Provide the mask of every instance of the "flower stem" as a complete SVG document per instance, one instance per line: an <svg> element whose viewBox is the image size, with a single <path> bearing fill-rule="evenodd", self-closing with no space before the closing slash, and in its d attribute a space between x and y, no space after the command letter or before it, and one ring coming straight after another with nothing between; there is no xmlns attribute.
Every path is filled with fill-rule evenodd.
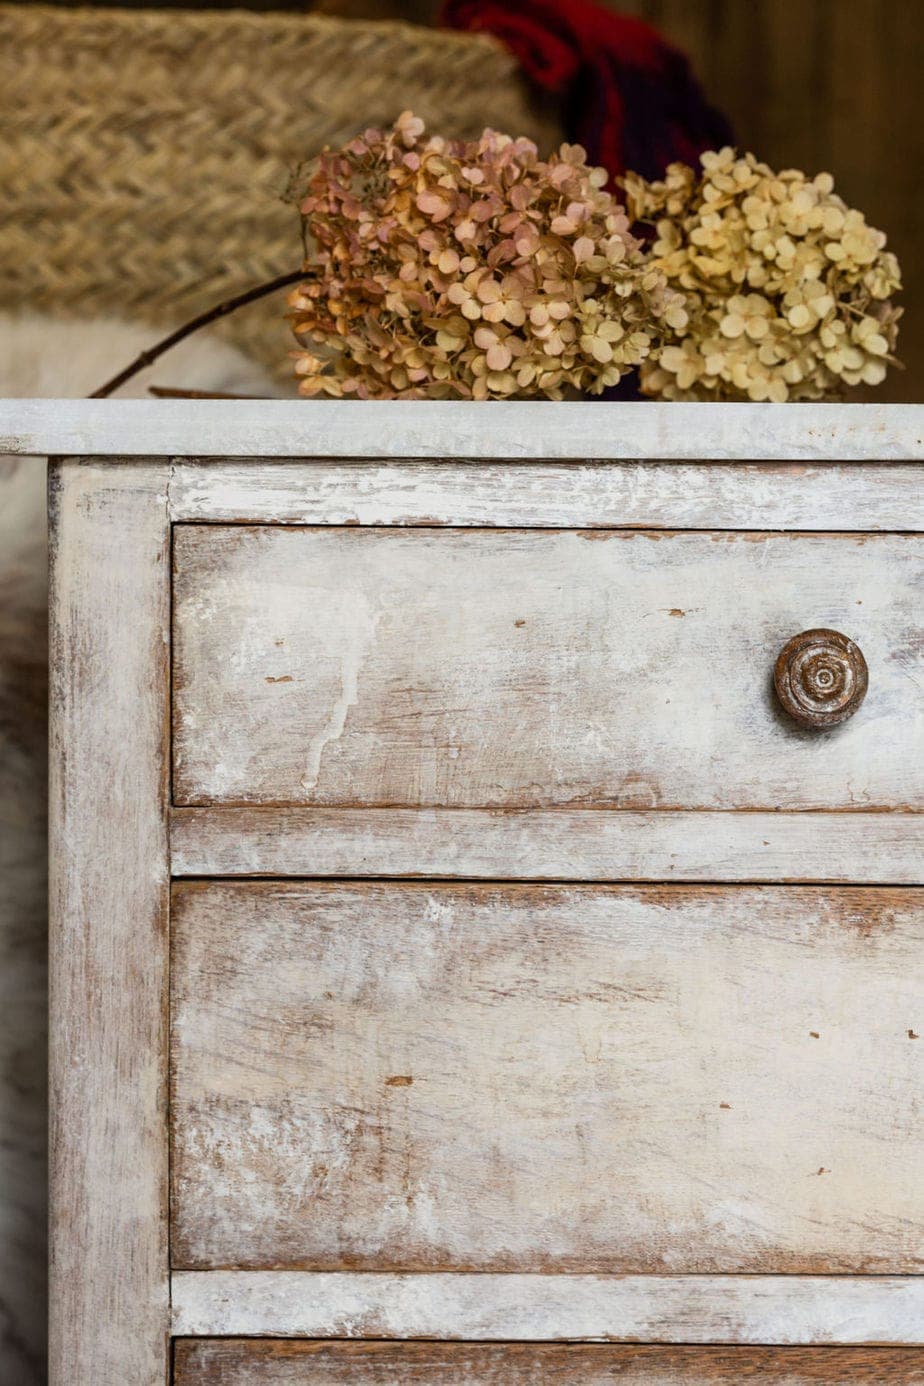
<svg viewBox="0 0 924 1386"><path fill-rule="evenodd" d="M88 398L106 398L174 346L201 328L247 304L304 278L304 271L300 269L280 276L226 300L201 313L143 352L129 365L92 393Z"/></svg>

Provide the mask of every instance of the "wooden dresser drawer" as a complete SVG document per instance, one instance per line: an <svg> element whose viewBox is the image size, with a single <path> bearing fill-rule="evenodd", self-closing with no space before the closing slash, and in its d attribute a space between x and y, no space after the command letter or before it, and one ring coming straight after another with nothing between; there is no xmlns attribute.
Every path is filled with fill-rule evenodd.
<svg viewBox="0 0 924 1386"><path fill-rule="evenodd" d="M179 805L256 804L529 808L568 806L638 809L924 809L924 700L921 696L924 542L920 536L305 527L179 525L174 544L174 799ZM828 733L802 731L777 708L771 683L774 659L789 638L812 627L834 627L859 642L870 670L870 695L853 719Z"/></svg>
<svg viewBox="0 0 924 1386"><path fill-rule="evenodd" d="M571 1386L607 1386L616 1380L623 1386L738 1386L749 1381L761 1386L917 1386L924 1381L924 1352L890 1348L733 1348L539 1344L335 1343L205 1339L177 1341L175 1348L174 1386Z"/></svg>
<svg viewBox="0 0 924 1386"><path fill-rule="evenodd" d="M174 885L172 985L173 1261L176 1268L627 1273L909 1273L924 1257L924 1144L917 1102L924 1051L924 923L919 890L880 889L442 885L212 882Z"/></svg>

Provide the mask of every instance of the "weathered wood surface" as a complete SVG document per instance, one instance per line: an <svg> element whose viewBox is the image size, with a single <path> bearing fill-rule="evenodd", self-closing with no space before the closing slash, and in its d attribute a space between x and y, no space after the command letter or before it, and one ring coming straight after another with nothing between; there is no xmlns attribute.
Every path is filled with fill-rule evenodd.
<svg viewBox="0 0 924 1386"><path fill-rule="evenodd" d="M306 1273L302 1272L192 1271L173 1274L173 1330L180 1335L406 1338L481 1340L604 1340L628 1342L786 1344L924 1344L924 1277L679 1276L599 1277L582 1275Z"/></svg>
<svg viewBox="0 0 924 1386"><path fill-rule="evenodd" d="M884 813L772 813L556 810L527 811L222 807L172 809L170 817L171 861L174 876L329 877L363 876L514 880L813 882L924 884L924 814Z"/></svg>
<svg viewBox="0 0 924 1386"><path fill-rule="evenodd" d="M640 809L924 809L924 701L919 690L924 648L924 540L917 536L788 535L655 532L350 528L346 529L182 525L175 527L174 794L178 804L254 802L340 806L573 807ZM835 732L802 731L779 711L772 689L772 664L788 638L811 626L832 626L859 642L870 668L870 691L861 713Z"/></svg>
<svg viewBox="0 0 924 1386"><path fill-rule="evenodd" d="M166 823L169 596L169 533L165 465L64 462L52 468L50 888L51 1094L51 1285L50 1380L53 1386L160 1386L167 1377L169 1308L167 1230L166 1025L168 886Z"/></svg>
<svg viewBox="0 0 924 1386"><path fill-rule="evenodd" d="M654 1346L589 1346L574 1344L333 1343L207 1339L199 1342L180 1339L175 1348L175 1386L392 1386L398 1381L404 1386L606 1386L617 1380L627 1386L738 1386L744 1382L759 1382L761 1386L863 1386L907 1386L924 1382L924 1352L898 1349L865 1347L843 1349L682 1347Z"/></svg>
<svg viewBox="0 0 924 1386"><path fill-rule="evenodd" d="M359 402L347 401L83 400L0 400L0 452L33 455L85 454L248 457L393 458L630 459L820 461L902 461L924 459L924 406L910 404L809 405L547 402L480 403L427 401Z"/></svg>
<svg viewBox="0 0 924 1386"><path fill-rule="evenodd" d="M487 462L242 462L178 462L173 468L169 490L171 517L176 521L217 521L303 524L430 525L434 524L568 528L687 528L882 531L924 527L921 487L924 482L919 465L743 464Z"/></svg>
<svg viewBox="0 0 924 1386"><path fill-rule="evenodd" d="M916 890L792 888L449 886L215 882L175 885L172 983L173 1263L178 1269L239 1268L589 1272L908 1273L921 1269L924 1246L924 1146L918 1112L923 1057L924 913Z"/></svg>

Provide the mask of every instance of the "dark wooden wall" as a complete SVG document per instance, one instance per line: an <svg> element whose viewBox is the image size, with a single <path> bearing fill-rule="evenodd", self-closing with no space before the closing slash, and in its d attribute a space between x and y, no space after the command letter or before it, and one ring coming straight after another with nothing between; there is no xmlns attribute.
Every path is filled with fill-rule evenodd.
<svg viewBox="0 0 924 1386"><path fill-rule="evenodd" d="M903 265L906 285L900 353L908 369L892 373L876 398L924 402L924 259L920 247L924 208L924 126L921 97L924 80L924 0L606 0L610 7L647 18L690 55L710 97L732 118L742 148L750 149L773 165L831 171L843 196L886 232ZM316 10L352 17L398 18L432 24L440 7L436 0L251 0L235 0L254 9ZM227 7L209 0L208 8Z"/></svg>
<svg viewBox="0 0 924 1386"><path fill-rule="evenodd" d="M924 400L924 260L920 240L924 229L922 89L924 85L924 3L920 0L621 0L616 8L646 17L689 53L710 96L732 119L741 144L772 164L833 173L838 191L886 233L903 266L906 286L900 350L907 370L892 373L875 398L917 402Z"/></svg>

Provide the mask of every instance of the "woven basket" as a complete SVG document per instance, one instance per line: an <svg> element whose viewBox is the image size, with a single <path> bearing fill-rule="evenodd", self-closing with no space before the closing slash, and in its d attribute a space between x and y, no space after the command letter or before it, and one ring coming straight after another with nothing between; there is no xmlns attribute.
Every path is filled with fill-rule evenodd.
<svg viewBox="0 0 924 1386"><path fill-rule="evenodd" d="M434 31L396 22L359 22L314 15L84 9L0 3L0 305L83 315L114 312L162 325L180 321L242 289L298 267L302 252L297 211L283 200L293 169L328 144L338 144L364 126L388 123L408 107L445 135L473 136L486 125L531 136L548 149L557 137L552 122L533 108L513 59L491 38ZM228 317L222 332L266 364L287 371L288 334L280 295Z"/></svg>

